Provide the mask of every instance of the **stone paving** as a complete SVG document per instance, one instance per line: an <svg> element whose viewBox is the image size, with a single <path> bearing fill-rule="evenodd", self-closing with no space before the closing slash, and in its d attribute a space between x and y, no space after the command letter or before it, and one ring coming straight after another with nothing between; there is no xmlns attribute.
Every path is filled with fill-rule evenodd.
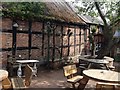
<svg viewBox="0 0 120 90"><path fill-rule="evenodd" d="M33 77L32 82L30 88L32 88L36 89L34 88L39 89L45 89L49 88L50 90L50 88L54 89L58 88L56 89L72 88L71 84L67 83L66 81L66 77L64 77L63 70L64 69L52 70L48 70L42 67L39 67L38 72L38 76L37 77ZM96 82L92 80L89 80L89 81L85 88L87 89L91 89L94 90ZM119 69L120 67L120 63L114 63L115 67L116 67L116 71L120 71Z"/></svg>

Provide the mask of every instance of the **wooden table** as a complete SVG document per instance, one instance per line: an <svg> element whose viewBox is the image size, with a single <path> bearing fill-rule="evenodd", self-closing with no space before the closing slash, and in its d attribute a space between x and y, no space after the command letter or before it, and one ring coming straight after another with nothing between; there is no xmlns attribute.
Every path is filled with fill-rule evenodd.
<svg viewBox="0 0 120 90"><path fill-rule="evenodd" d="M79 90L84 90L85 87L89 80L90 79L94 80L98 82L111 83L120 84L120 73L114 71L108 70L94 69L87 69L89 70L84 70L83 73L83 78L79 83L78 89L79 88L81 89Z"/></svg>
<svg viewBox="0 0 120 90"><path fill-rule="evenodd" d="M93 69L88 69L90 70L85 70L83 71L83 75L88 78L91 79L104 82L115 83L120 83L120 73L118 72L113 71L109 70Z"/></svg>
<svg viewBox="0 0 120 90"><path fill-rule="evenodd" d="M18 71L20 71L20 75L17 76L21 77L22 73L22 72L21 68L22 64L34 63L33 70L33 75L38 76L36 75L37 73L37 68L36 64L40 61L36 60L19 60L15 61L20 64L19 65Z"/></svg>
<svg viewBox="0 0 120 90"><path fill-rule="evenodd" d="M8 71L4 70L1 70L0 68L0 81L1 81L6 78L8 77Z"/></svg>
<svg viewBox="0 0 120 90"><path fill-rule="evenodd" d="M100 66L100 64L104 65L104 66L108 71L109 69L107 65L108 64L110 63L106 60L104 59L88 59L83 56L80 56L79 59L79 64L81 60L86 61L84 62L88 62L88 64L86 68L86 69L90 69L92 64L99 64Z"/></svg>

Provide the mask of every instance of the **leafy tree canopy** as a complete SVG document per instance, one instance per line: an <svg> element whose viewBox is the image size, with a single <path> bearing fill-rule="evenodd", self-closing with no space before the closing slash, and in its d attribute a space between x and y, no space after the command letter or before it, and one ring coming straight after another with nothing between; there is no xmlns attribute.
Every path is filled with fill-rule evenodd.
<svg viewBox="0 0 120 90"><path fill-rule="evenodd" d="M43 16L46 12L44 11L46 11L45 4L41 2L6 2L2 3L2 9L3 7L2 11L2 15L5 16L15 18L19 18L17 17L24 19L31 19L33 17L39 17Z"/></svg>
<svg viewBox="0 0 120 90"><path fill-rule="evenodd" d="M111 2L107 1L109 2L97 2L99 5L100 10L101 10L104 17L110 21L109 24L111 21L111 23L119 19L120 19L120 1L116 2ZM75 6L78 10L78 14L89 15L93 17L95 16L98 17L99 15L98 10L97 12L96 7L94 3L95 3L94 0L92 1L94 2L81 2L81 0L76 0L76 2L74 2ZM80 2L83 4L81 5L78 4L77 6L77 2L78 3Z"/></svg>
<svg viewBox="0 0 120 90"><path fill-rule="evenodd" d="M102 45L101 50L97 53L99 53L97 57L95 58L102 58L106 55L108 55L111 49L112 48L116 45L117 45L118 42L115 42L113 36L116 27L119 28L120 26L115 24L118 23L116 24L120 23L120 1L116 2L96 2L93 0L93 2L82 2L83 6L81 8L81 5L76 6L76 8L77 8L79 12L77 12L81 14L81 11L84 15L85 14L93 16L100 16L104 23L104 29L103 31L104 41ZM81 0L75 0L78 2ZM106 20L109 19L109 22Z"/></svg>

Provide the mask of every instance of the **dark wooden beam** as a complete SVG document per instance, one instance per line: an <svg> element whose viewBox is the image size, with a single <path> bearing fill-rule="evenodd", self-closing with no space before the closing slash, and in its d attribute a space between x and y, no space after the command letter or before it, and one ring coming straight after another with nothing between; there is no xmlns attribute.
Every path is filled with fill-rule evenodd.
<svg viewBox="0 0 120 90"><path fill-rule="evenodd" d="M12 30L8 29L9 30L5 29L2 29L2 33L13 33ZM17 33L28 34L28 30L26 30L22 31L17 29ZM42 35L43 33L46 34L43 32L32 31L32 34L41 34Z"/></svg>
<svg viewBox="0 0 120 90"><path fill-rule="evenodd" d="M60 59L61 59L63 55L62 56L63 50L63 31L64 27L62 25L61 27L61 40L62 38L61 43L61 49L60 53L61 51L60 55Z"/></svg>
<svg viewBox="0 0 120 90"><path fill-rule="evenodd" d="M45 25L43 21L42 28L42 33L43 31L42 36L42 56L44 56L44 33Z"/></svg>
<svg viewBox="0 0 120 90"><path fill-rule="evenodd" d="M79 32L79 54L81 51L81 28L78 29L80 29Z"/></svg>
<svg viewBox="0 0 120 90"><path fill-rule="evenodd" d="M31 49L32 45L31 47L32 43L32 22L33 21L29 20L28 25L29 26L28 31L29 37L28 44L29 50L28 55L29 55L28 59L31 59Z"/></svg>
<svg viewBox="0 0 120 90"><path fill-rule="evenodd" d="M55 46L56 48L55 43L55 29L53 29L53 46L52 51L53 49L52 56L52 62L54 62L55 56Z"/></svg>
<svg viewBox="0 0 120 90"><path fill-rule="evenodd" d="M76 48L75 50L76 46L76 27L74 27L74 56L75 54Z"/></svg>
<svg viewBox="0 0 120 90"><path fill-rule="evenodd" d="M16 35L17 31L17 27L12 27L13 31L12 29L12 55L14 55L15 57L16 53L16 37L17 39ZM13 22L14 24L14 21Z"/></svg>
<svg viewBox="0 0 120 90"><path fill-rule="evenodd" d="M13 49L11 48L0 48L0 52L5 51L11 51ZM29 47L17 47L17 50L29 50ZM31 49L40 49L37 47L31 47Z"/></svg>

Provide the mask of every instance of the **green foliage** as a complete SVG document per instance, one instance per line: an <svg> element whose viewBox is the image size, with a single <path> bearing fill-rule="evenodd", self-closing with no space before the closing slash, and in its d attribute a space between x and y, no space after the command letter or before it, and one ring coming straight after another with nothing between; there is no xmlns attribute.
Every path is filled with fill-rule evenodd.
<svg viewBox="0 0 120 90"><path fill-rule="evenodd" d="M116 2L98 2L99 6L99 8L100 8L102 12L106 19L107 18L110 22L111 23L119 19L120 19L120 1ZM82 5L76 6L75 6L78 10L78 12L81 16L81 14L85 15L89 15L93 17L93 16L97 16L95 17L99 16L99 13L98 13L94 4L94 0L93 2L84 2L83 0ZM81 0L76 0L79 1Z"/></svg>
<svg viewBox="0 0 120 90"><path fill-rule="evenodd" d="M98 16L98 13L96 12L94 7L96 6L92 3L94 2L82 2L83 6L82 5L80 6L75 6L78 10L78 14L83 15L89 15L93 17L94 16Z"/></svg>
<svg viewBox="0 0 120 90"><path fill-rule="evenodd" d="M96 31L96 28L94 27L92 27L91 30L92 33L88 36L90 43L93 43L94 41L94 35Z"/></svg>
<svg viewBox="0 0 120 90"><path fill-rule="evenodd" d="M3 5L3 15L6 16L15 18L19 17L23 19L31 19L33 17L37 17L35 16L40 17L38 16L44 15L45 11L44 13L45 9L45 4L41 2L8 2L10 3L6 2L4 3L3 3L2 7Z"/></svg>
<svg viewBox="0 0 120 90"><path fill-rule="evenodd" d="M97 28L93 27L91 29L92 34L94 35L96 31L96 29Z"/></svg>
<svg viewBox="0 0 120 90"><path fill-rule="evenodd" d="M93 36L91 34L88 36L90 43L94 42L93 41Z"/></svg>

